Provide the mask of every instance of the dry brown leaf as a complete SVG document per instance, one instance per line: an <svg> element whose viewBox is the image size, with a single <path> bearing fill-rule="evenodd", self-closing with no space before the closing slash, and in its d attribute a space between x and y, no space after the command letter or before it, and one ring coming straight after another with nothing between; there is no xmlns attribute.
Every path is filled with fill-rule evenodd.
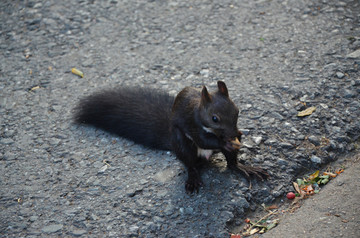
<svg viewBox="0 0 360 238"><path fill-rule="evenodd" d="M344 173L344 169L339 169L334 172L338 175L342 173L343 171Z"/></svg>
<svg viewBox="0 0 360 238"><path fill-rule="evenodd" d="M333 178L334 178L338 175L330 172L324 172L323 175L328 175Z"/></svg>
<svg viewBox="0 0 360 238"><path fill-rule="evenodd" d="M293 182L293 185L297 193L301 194L301 191L298 184L295 182Z"/></svg>
<svg viewBox="0 0 360 238"><path fill-rule="evenodd" d="M29 90L30 92L36 90L40 88L40 86L35 86L33 87Z"/></svg>
<svg viewBox="0 0 360 238"><path fill-rule="evenodd" d="M84 76L83 72L82 72L79 70L75 68L72 68L71 71L72 73L81 77L82 79Z"/></svg>
<svg viewBox="0 0 360 238"><path fill-rule="evenodd" d="M310 115L316 110L316 107L310 107L304 110L299 112L297 116L300 117L302 117Z"/></svg>
<svg viewBox="0 0 360 238"><path fill-rule="evenodd" d="M265 209L269 210L278 209L278 206L275 204L269 206Z"/></svg>
<svg viewBox="0 0 360 238"><path fill-rule="evenodd" d="M259 228L255 228L253 229L248 233L251 235L255 234L256 233L260 230Z"/></svg>

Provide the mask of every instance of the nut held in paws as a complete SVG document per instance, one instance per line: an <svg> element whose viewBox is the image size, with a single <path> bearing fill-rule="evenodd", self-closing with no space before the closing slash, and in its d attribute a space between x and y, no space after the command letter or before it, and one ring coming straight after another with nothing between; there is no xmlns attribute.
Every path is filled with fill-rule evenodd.
<svg viewBox="0 0 360 238"><path fill-rule="evenodd" d="M239 149L240 149L241 144L239 140L237 139L239 138L235 138L235 139L231 141L231 143L234 149L238 150Z"/></svg>

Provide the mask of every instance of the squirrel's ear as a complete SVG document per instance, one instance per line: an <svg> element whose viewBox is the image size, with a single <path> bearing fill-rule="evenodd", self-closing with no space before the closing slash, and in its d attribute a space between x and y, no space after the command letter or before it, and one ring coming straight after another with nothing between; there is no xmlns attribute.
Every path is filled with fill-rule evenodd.
<svg viewBox="0 0 360 238"><path fill-rule="evenodd" d="M201 93L201 102L203 105L207 103L210 103L211 101L211 96L208 92L206 87L204 85Z"/></svg>
<svg viewBox="0 0 360 238"><path fill-rule="evenodd" d="M223 81L218 81L217 83L218 87L218 91L222 94L227 97L229 96L228 93L228 91L226 85Z"/></svg>

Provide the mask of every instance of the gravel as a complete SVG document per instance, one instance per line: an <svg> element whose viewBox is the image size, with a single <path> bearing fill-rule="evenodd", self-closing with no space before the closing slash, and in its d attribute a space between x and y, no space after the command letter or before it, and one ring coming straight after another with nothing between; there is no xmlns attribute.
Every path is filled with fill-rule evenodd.
<svg viewBox="0 0 360 238"><path fill-rule="evenodd" d="M93 237L105 236L110 237L226 237L242 220L247 212L255 210L262 203L269 204L292 190L291 183L296 177L323 167L347 153L356 150L355 144L360 134L360 75L359 71L360 27L359 21L360 3L349 0L331 2L318 0L256 1L76 1L34 1L0 1L1 28L0 115L0 188L0 235L8 237L78 236ZM183 165L169 152L151 150L93 128L75 126L72 122L73 109L80 98L96 91L121 85L143 86L159 88L175 94L187 85L199 87L204 84L213 90L219 78L227 83L230 95L241 110L238 125L244 133L240 161L265 168L272 177L266 181L251 180L251 187L247 179L226 169L224 158L220 155L215 157L202 174L204 186L199 193L190 196L185 193L184 184L186 173ZM316 109L309 117L297 117L298 112L315 105ZM74 67L84 72L84 78L80 78L69 71Z"/></svg>

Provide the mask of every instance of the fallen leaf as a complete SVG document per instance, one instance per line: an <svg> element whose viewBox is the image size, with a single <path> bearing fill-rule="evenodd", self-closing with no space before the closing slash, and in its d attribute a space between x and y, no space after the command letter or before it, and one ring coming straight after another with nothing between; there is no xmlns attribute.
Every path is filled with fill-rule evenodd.
<svg viewBox="0 0 360 238"><path fill-rule="evenodd" d="M278 206L275 204L269 206L265 209L269 210L278 209Z"/></svg>
<svg viewBox="0 0 360 238"><path fill-rule="evenodd" d="M35 86L33 87L29 90L30 92L36 90L40 88L40 86Z"/></svg>
<svg viewBox="0 0 360 238"><path fill-rule="evenodd" d="M293 185L294 187L298 194L299 193L301 196L301 191L299 187L298 183L293 182Z"/></svg>
<svg viewBox="0 0 360 238"><path fill-rule="evenodd" d="M322 179L321 182L321 184L325 184L329 182L329 179Z"/></svg>
<svg viewBox="0 0 360 238"><path fill-rule="evenodd" d="M318 177L319 176L319 172L320 172L318 169L317 171L310 175L309 178L311 181L312 181Z"/></svg>
<svg viewBox="0 0 360 238"><path fill-rule="evenodd" d="M246 224L243 229L244 230L248 230L251 226L251 224Z"/></svg>
<svg viewBox="0 0 360 238"><path fill-rule="evenodd" d="M274 220L274 222L272 222L272 223L268 225L266 229L267 229L267 231L275 227L275 225L276 227L279 222L279 220Z"/></svg>
<svg viewBox="0 0 360 238"><path fill-rule="evenodd" d="M304 181L301 179L297 179L296 181L299 186L304 185Z"/></svg>
<svg viewBox="0 0 360 238"><path fill-rule="evenodd" d="M344 173L344 169L339 169L334 172L338 175L342 173L343 171Z"/></svg>
<svg viewBox="0 0 360 238"><path fill-rule="evenodd" d="M82 72L79 70L75 68L72 68L71 71L72 73L81 77L82 79L84 76L83 72Z"/></svg>
<svg viewBox="0 0 360 238"><path fill-rule="evenodd" d="M305 186L301 189L307 193L305 194L313 194L314 192L314 190L311 184Z"/></svg>
<svg viewBox="0 0 360 238"><path fill-rule="evenodd" d="M259 228L255 228L253 229L248 233L251 235L255 234L256 233L260 230Z"/></svg>
<svg viewBox="0 0 360 238"><path fill-rule="evenodd" d="M323 175L327 175L333 178L334 178L338 175L330 172L324 172Z"/></svg>
<svg viewBox="0 0 360 238"><path fill-rule="evenodd" d="M316 110L316 107L310 107L304 110L299 112L297 116L300 117L302 117L310 115Z"/></svg>

